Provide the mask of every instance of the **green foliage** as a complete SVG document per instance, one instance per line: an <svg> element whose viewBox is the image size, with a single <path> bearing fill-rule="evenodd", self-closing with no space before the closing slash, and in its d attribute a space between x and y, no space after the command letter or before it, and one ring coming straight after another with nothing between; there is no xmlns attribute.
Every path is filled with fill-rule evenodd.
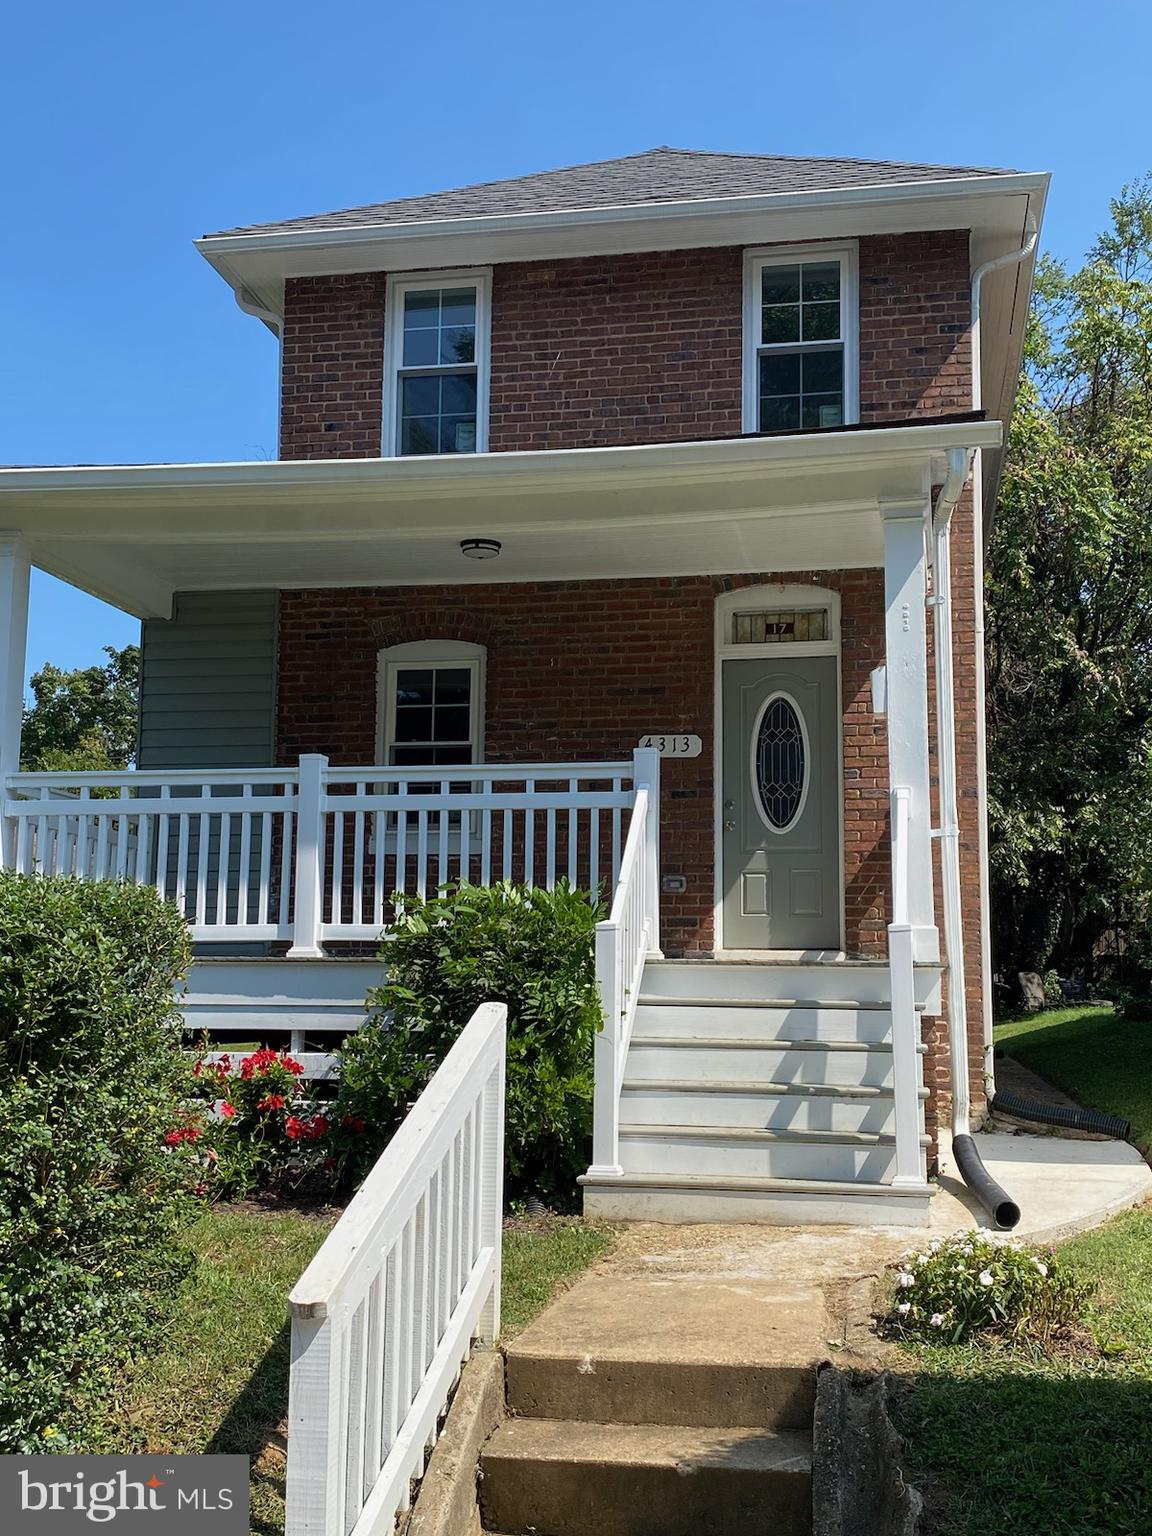
<svg viewBox="0 0 1152 1536"><path fill-rule="evenodd" d="M196 1193L222 1198L248 1194L258 1190L281 1193L295 1189L324 1167L330 1128L329 1117L306 1099L302 1065L288 1053L262 1047L236 1061L228 1052L211 1061L202 1056L193 1066L191 1100L165 1138L168 1144L190 1151L202 1170Z"/></svg>
<svg viewBox="0 0 1152 1536"><path fill-rule="evenodd" d="M342 1053L338 1115L344 1140L338 1157L347 1176L357 1178L366 1171L479 1005L490 1000L508 1003L506 1134L508 1194L539 1193L570 1204L586 1160L586 1140L591 1124L592 1042L602 1020L594 970L593 930L600 913L587 894L561 883L553 892L503 882L488 888L459 884L433 900L397 897L397 915L382 952L388 979L368 1000L384 1017L351 1036Z"/></svg>
<svg viewBox="0 0 1152 1536"><path fill-rule="evenodd" d="M186 926L151 888L2 874L0 878L0 1287L0 1452L63 1449L84 1444L127 1357L149 1340L156 1318L188 1265L176 1235L188 1213L189 1163L180 1150L165 1145L186 1081L173 989L189 958Z"/></svg>
<svg viewBox="0 0 1152 1536"><path fill-rule="evenodd" d="M988 552L989 791L997 962L1006 973L1085 964L1102 932L1118 918L1144 920L1152 887L1152 183L1143 182L1125 189L1111 205L1112 227L1098 239L1081 271L1070 273L1050 259L1041 264L1028 344L1028 370L1010 432L1005 473Z"/></svg>
<svg viewBox="0 0 1152 1536"><path fill-rule="evenodd" d="M1092 1286L1066 1270L1052 1250L1028 1251L1020 1241L1000 1242L974 1231L932 1241L926 1249L904 1257L896 1273L894 1298L888 1321L903 1337L937 1343L961 1344L983 1334L1047 1344L1070 1331L1084 1316L1092 1295Z"/></svg>
<svg viewBox="0 0 1152 1536"><path fill-rule="evenodd" d="M26 770L115 770L129 766L135 759L137 739L140 649L131 645L119 650L106 646L107 664L65 671L49 663L31 677L33 705L25 711L22 735L22 767Z"/></svg>

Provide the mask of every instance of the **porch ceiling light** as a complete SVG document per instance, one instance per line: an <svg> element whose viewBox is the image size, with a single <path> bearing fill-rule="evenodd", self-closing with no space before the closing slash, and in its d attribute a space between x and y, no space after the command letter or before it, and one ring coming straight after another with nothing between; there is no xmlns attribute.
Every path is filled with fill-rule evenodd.
<svg viewBox="0 0 1152 1536"><path fill-rule="evenodd" d="M501 541L489 538L468 538L460 541L460 548L463 555L471 559L482 560L494 559L500 554L502 547Z"/></svg>

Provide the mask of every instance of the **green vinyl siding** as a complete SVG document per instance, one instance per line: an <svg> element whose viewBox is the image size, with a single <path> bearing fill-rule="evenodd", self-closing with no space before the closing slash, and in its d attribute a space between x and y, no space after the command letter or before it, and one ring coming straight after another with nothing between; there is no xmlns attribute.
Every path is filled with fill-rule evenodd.
<svg viewBox="0 0 1152 1536"><path fill-rule="evenodd" d="M278 594L274 591L177 593L172 620L146 619L142 632L139 767L147 769L270 766L274 763Z"/></svg>

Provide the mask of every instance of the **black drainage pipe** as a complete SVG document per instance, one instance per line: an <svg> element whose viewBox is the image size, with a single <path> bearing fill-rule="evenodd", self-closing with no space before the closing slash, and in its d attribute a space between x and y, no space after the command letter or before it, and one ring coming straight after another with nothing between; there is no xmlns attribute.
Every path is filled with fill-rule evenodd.
<svg viewBox="0 0 1152 1536"><path fill-rule="evenodd" d="M1021 1218L1020 1209L988 1173L970 1134L953 1135L951 1146L957 1167L965 1183L992 1217L997 1227L1003 1230L1009 1230L1017 1226Z"/></svg>
<svg viewBox="0 0 1152 1536"><path fill-rule="evenodd" d="M1131 1121L1118 1116L1080 1107L1048 1104L1030 1100L1011 1092L996 1092L991 1103L992 1111L1033 1122L1103 1135L1126 1141L1131 1137Z"/></svg>

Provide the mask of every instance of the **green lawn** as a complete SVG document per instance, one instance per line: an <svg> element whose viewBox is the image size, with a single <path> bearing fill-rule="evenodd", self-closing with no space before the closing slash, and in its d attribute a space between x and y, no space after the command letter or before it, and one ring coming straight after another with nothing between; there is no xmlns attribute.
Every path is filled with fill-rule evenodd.
<svg viewBox="0 0 1152 1536"><path fill-rule="evenodd" d="M124 1390L122 1437L99 1450L156 1449L178 1453L223 1452L246 1454L253 1458L251 1529L255 1536L277 1536L283 1530L284 1448L281 1427L286 1410L289 1346L285 1298L338 1214L214 1207L200 1219L190 1236L199 1261L184 1289L156 1353L139 1367ZM504 1253L503 1304L505 1337L519 1331L565 1282L603 1253L613 1242L612 1228L588 1226L568 1218L517 1218L508 1224Z"/></svg>
<svg viewBox="0 0 1152 1536"><path fill-rule="evenodd" d="M1061 1249L1081 1274L1097 1279L1101 1289L1090 1319L1091 1340L1054 1358L979 1344L968 1347L906 1347L906 1366L913 1372L911 1389L900 1401L897 1426L906 1438L905 1473L928 1495L930 1518L925 1530L939 1536L1145 1536L1152 1530L1152 1208L1127 1213L1100 1230L1073 1239Z"/></svg>
<svg viewBox="0 0 1152 1536"><path fill-rule="evenodd" d="M1132 1122L1132 1140L1146 1151L1152 1147L1152 1023L1123 1021L1106 1005L1049 1010L997 1025L995 1039L1007 1053L1085 1106L1123 1116Z"/></svg>

